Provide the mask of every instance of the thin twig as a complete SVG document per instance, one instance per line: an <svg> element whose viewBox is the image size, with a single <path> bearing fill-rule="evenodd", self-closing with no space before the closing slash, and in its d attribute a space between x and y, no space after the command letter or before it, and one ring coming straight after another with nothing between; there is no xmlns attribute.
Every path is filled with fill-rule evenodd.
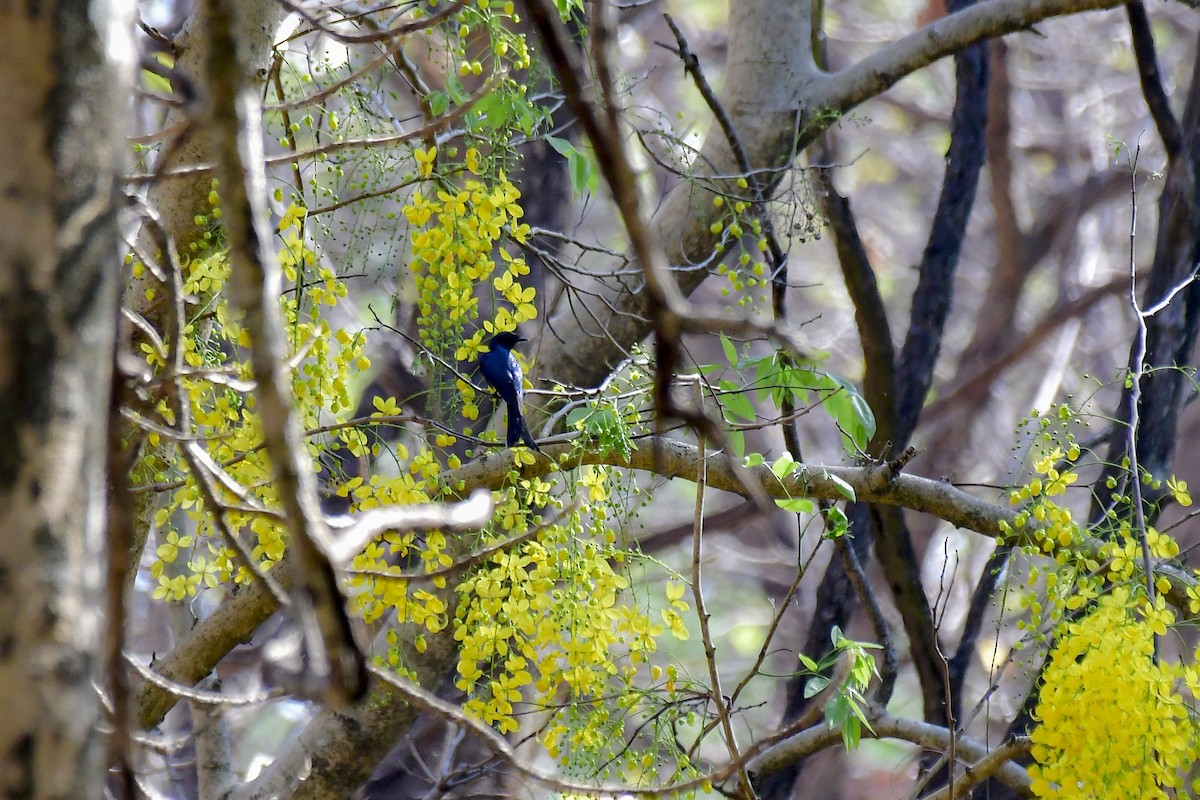
<svg viewBox="0 0 1200 800"><path fill-rule="evenodd" d="M755 796L750 778L745 769L732 727L729 709L725 702L709 624L709 617L703 595L702 564L702 551L704 508L704 498L706 483L706 453L705 442L701 437L698 454L699 458L692 543L692 594L710 680L710 698L722 729L731 761L739 765L737 776L741 791L747 799Z"/></svg>
<svg viewBox="0 0 1200 800"><path fill-rule="evenodd" d="M868 580L859 558L844 534L836 540L836 548L845 569L848 578L866 611L876 638L883 651L883 663L880 669L880 683L871 702L885 708L892 696L899 669L896 649L886 619Z"/></svg>
<svg viewBox="0 0 1200 800"><path fill-rule="evenodd" d="M195 442L183 443L182 452L192 472L205 504L211 509L213 522L230 548L234 550L243 567L268 590L280 607L287 608L291 606L291 601L287 594L272 576L265 572L229 524L226 518L227 509L217 496L212 477L200 457L203 452Z"/></svg>
<svg viewBox="0 0 1200 800"><path fill-rule="evenodd" d="M131 666L147 681L192 704L232 707L259 705L284 696L280 690L274 690L241 696L234 696L224 692L191 687L171 680L152 668L145 665L129 654L125 654L122 659Z"/></svg>
<svg viewBox="0 0 1200 800"><path fill-rule="evenodd" d="M1136 184L1136 167L1140 149L1140 142L1133 151L1130 164L1130 197L1131 211L1129 231L1129 303L1134 312L1137 326L1131 367L1129 399L1129 420L1126 449L1129 463L1135 532L1139 542L1143 564L1144 582L1149 609L1155 609L1156 592L1152 559L1147 537L1145 513L1141 488L1141 476L1137 449L1140 418L1141 382L1144 370L1147 345L1147 314L1141 309L1137 295L1137 278L1135 256L1136 221L1137 215ZM1154 635L1154 649L1157 656L1159 637ZM1172 291L1166 298L1174 296Z"/></svg>
<svg viewBox="0 0 1200 800"><path fill-rule="evenodd" d="M351 569L346 572L350 575L365 576L383 580L392 580L413 582L426 581L459 573L487 560L497 553L506 551L524 542L535 538L541 533L559 523L563 518L577 510L581 502L580 498L576 498L551 518L518 534L513 535L472 552L448 565L430 571L399 573L392 573L379 570ZM410 530L421 526L414 525L410 523L406 526L399 526L400 530ZM482 524L465 524L463 528L482 527ZM489 510L492 506L490 494L484 493L487 497ZM454 527L442 524L428 526L441 528ZM399 527L388 525L388 529ZM342 553L350 552L348 547Z"/></svg>

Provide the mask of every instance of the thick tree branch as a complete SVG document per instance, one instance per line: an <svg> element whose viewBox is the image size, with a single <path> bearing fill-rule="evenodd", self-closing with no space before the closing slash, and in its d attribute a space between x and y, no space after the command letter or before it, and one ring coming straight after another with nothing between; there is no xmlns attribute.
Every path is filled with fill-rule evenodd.
<svg viewBox="0 0 1200 800"><path fill-rule="evenodd" d="M807 729L768 749L749 763L748 768L761 779L769 776L795 762L822 750L840 739L840 731L823 725ZM863 737L903 739L935 752L945 752L950 748L951 732L942 726L896 717L878 710L869 717L873 732L864 729ZM1029 774L1018 764L1007 762L995 769L992 774L1023 797L1032 797ZM966 758L979 764L988 764L988 769L992 768L988 746L957 733L955 740L957 750ZM1001 748L1006 759L1020 755L1020 747L1012 751Z"/></svg>
<svg viewBox="0 0 1200 800"><path fill-rule="evenodd" d="M951 304L955 273L985 154L984 138L988 77L986 45L976 44L956 53L956 100L952 116L952 136L939 200L920 268L920 276L914 293L908 331L896 365L895 447L904 447L913 433L929 390ZM926 721L945 723L948 712L942 690L942 662L932 615L920 578L919 561L903 516L893 507L877 511L882 527L875 537L875 552L890 586L909 639L909 647L922 692ZM950 2L952 9L964 3Z"/></svg>
<svg viewBox="0 0 1200 800"><path fill-rule="evenodd" d="M806 497L837 502L845 498L843 486L850 485L860 502L890 505L933 515L956 526L994 538L1001 536L1001 523L1010 524L1019 509L978 498L946 482L890 471L886 464L860 467L804 465L780 482L765 464L748 470L748 474L770 498ZM233 647L246 640L276 608L268 593L255 583L234 595L194 629L193 635L153 666L169 680L190 685L202 678ZM571 466L604 465L639 470L669 478L697 480L699 455L695 446L667 438L643 443L627 460L617 453L593 447L575 451L572 443L554 443L543 446L546 457L520 469L522 478L543 477L559 471L558 460L564 457ZM488 455L443 476L446 481L469 492L481 488L498 490L508 485L513 464L510 450ZM175 702L171 695L143 682L136 694L137 716L143 726L152 728ZM706 466L707 486L739 494L747 491L727 459L712 456ZM1193 583L1184 572L1164 563L1156 567L1156 573L1172 582L1168 598L1179 608L1187 608L1187 588ZM1075 545L1080 552L1096 558L1102 543L1085 537ZM287 588L290 570L280 569L276 578ZM1021 537L1016 544L1030 541Z"/></svg>
<svg viewBox="0 0 1200 800"><path fill-rule="evenodd" d="M1007 34L1029 29L1037 23L1049 18L1088 11L1115 8L1121 0L993 0L979 3L951 14L883 48L854 65L820 80L811 95L812 108L821 108L845 112L888 89L904 77L945 57L959 53L968 46Z"/></svg>

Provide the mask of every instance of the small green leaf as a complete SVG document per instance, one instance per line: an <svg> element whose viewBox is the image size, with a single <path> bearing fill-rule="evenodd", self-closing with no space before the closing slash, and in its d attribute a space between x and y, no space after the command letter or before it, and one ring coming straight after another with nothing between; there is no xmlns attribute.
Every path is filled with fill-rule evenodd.
<svg viewBox="0 0 1200 800"><path fill-rule="evenodd" d="M818 675L810 677L805 686L804 693L805 699L809 699L824 690L829 684L830 680L823 676Z"/></svg>
<svg viewBox="0 0 1200 800"><path fill-rule="evenodd" d="M857 748L860 742L861 734L861 726L858 720L854 718L850 718L843 724L842 731L842 737L844 745L848 750L853 750Z"/></svg>
<svg viewBox="0 0 1200 800"><path fill-rule="evenodd" d="M449 108L450 102L449 96L444 92L430 92L426 97L430 112L435 117L439 117L445 114Z"/></svg>
<svg viewBox="0 0 1200 800"><path fill-rule="evenodd" d="M566 423L568 428L579 430L597 442L603 452L618 452L625 460L630 457L635 447L631 438L628 426L612 404L604 403L575 409L568 414Z"/></svg>
<svg viewBox="0 0 1200 800"><path fill-rule="evenodd" d="M757 414L753 405L744 393L740 392L723 396L721 401L723 406L728 413L743 420L752 422L757 419ZM736 388L735 384L725 381L720 381L721 388Z"/></svg>
<svg viewBox="0 0 1200 800"><path fill-rule="evenodd" d="M831 727L839 727L844 725L846 720L850 718L851 712L847 699L844 694L838 694L830 700L826 707L826 718Z"/></svg>
<svg viewBox="0 0 1200 800"><path fill-rule="evenodd" d="M590 190L592 168L588 158L577 152L567 159L573 191L581 197Z"/></svg>
<svg viewBox="0 0 1200 800"><path fill-rule="evenodd" d="M773 463L770 468L773 474L781 480L798 466L797 462L793 459L790 453L784 453Z"/></svg>
<svg viewBox="0 0 1200 800"><path fill-rule="evenodd" d="M577 152L574 146L569 140L559 137L547 135L544 140L560 155L565 158L569 158L572 154Z"/></svg>
<svg viewBox="0 0 1200 800"><path fill-rule="evenodd" d="M507 125L511 116L513 109L508 97L500 93L491 93L480 100L472 110L473 115L481 121L484 130L495 131Z"/></svg>
<svg viewBox="0 0 1200 800"><path fill-rule="evenodd" d="M568 161L568 172L574 193L579 197L588 191L594 192L593 179L599 176L594 176L590 160L570 141L562 137L546 136L545 140L558 154Z"/></svg>
<svg viewBox="0 0 1200 800"><path fill-rule="evenodd" d="M760 453L755 452L746 455L743 461L744 465L749 468L757 467L765 463L765 457Z"/></svg>
<svg viewBox="0 0 1200 800"><path fill-rule="evenodd" d="M852 486L843 479L827 472L824 474L835 486L845 498L852 502L856 502L856 493Z"/></svg>
<svg viewBox="0 0 1200 800"><path fill-rule="evenodd" d="M729 338L722 332L719 337L726 358L730 366L737 367L738 363L736 348Z"/></svg>
<svg viewBox="0 0 1200 800"><path fill-rule="evenodd" d="M745 452L745 436L743 431L729 431L728 436L731 449L735 457L742 458Z"/></svg>
<svg viewBox="0 0 1200 800"><path fill-rule="evenodd" d="M839 538L847 533L849 528L848 519L843 511L836 506L832 506L826 512L827 529L826 534L826 538L831 539L835 539Z"/></svg>
<svg viewBox="0 0 1200 800"><path fill-rule="evenodd" d="M812 513L815 507L813 502L807 498L780 498L775 500L776 505L782 509L791 513Z"/></svg>

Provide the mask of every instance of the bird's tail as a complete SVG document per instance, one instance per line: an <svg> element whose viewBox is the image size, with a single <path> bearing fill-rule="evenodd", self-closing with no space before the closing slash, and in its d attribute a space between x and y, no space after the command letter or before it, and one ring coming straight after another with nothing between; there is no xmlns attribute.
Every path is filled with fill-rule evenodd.
<svg viewBox="0 0 1200 800"><path fill-rule="evenodd" d="M509 405L508 412L506 442L507 446L512 447L520 442L540 453L539 447L528 429L520 411Z"/></svg>

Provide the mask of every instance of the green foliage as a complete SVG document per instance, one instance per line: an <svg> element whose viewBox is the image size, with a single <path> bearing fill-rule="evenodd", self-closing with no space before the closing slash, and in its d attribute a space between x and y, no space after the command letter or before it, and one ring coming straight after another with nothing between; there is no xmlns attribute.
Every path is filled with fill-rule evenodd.
<svg viewBox="0 0 1200 800"><path fill-rule="evenodd" d="M852 640L845 637L839 627L835 626L831 632L832 652L820 661L816 661L802 654L798 656L809 677L804 690L805 698L812 698L829 687L832 679L826 675L843 657L849 661L847 675L825 706L825 719L830 728L840 729L846 749L856 749L860 740L862 729L873 730L866 715L865 692L869 685L872 675L878 677L874 656L867 649L879 649L880 645Z"/></svg>
<svg viewBox="0 0 1200 800"><path fill-rule="evenodd" d="M577 149L572 142L563 138L547 135L545 140L554 150L567 159L569 176L575 196L580 197L586 193L595 194L599 186L599 172L593 168L592 161Z"/></svg>
<svg viewBox="0 0 1200 800"><path fill-rule="evenodd" d="M631 435L631 428L614 403L606 399L599 398L588 402L585 406L574 409L567 415L566 424L568 428L582 433L588 440L596 442L604 453L618 453L623 460L629 460L635 447Z"/></svg>
<svg viewBox="0 0 1200 800"><path fill-rule="evenodd" d="M782 407L786 398L791 398L796 408L803 409L811 402L823 409L838 427L847 453L852 456L860 455L875 432L876 424L871 409L852 382L818 368L817 361L794 363L778 350L767 356L753 357L739 354L731 341L722 334L721 339L727 364L699 365L698 372L709 378L715 397L727 419L731 418L746 423L758 422L758 414L751 400L762 402L769 400L778 408Z"/></svg>

